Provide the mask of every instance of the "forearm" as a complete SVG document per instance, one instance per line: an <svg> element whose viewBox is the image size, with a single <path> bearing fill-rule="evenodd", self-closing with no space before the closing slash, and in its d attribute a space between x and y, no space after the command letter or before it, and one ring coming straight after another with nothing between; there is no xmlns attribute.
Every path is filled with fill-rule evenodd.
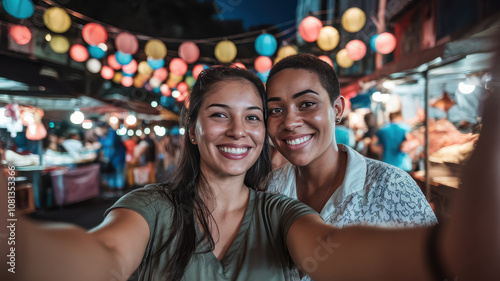
<svg viewBox="0 0 500 281"><path fill-rule="evenodd" d="M20 280L47 280L54 281L58 280L65 281L70 280L74 281L81 280L127 280L128 276L123 273L114 254L90 234L83 229L68 225L56 224L46 224L38 225L26 219L21 219L18 223L16 244L18 253L17 258L16 277Z"/></svg>

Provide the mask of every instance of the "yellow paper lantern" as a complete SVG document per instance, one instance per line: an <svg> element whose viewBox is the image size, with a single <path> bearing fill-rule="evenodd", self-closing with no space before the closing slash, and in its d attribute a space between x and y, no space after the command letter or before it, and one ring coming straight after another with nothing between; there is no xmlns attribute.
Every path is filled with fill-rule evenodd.
<svg viewBox="0 0 500 281"><path fill-rule="evenodd" d="M56 33L64 33L70 28L71 24L71 18L64 9L57 7L51 7L46 10L43 15L43 19L44 23L48 29Z"/></svg>
<svg viewBox="0 0 500 281"><path fill-rule="evenodd" d="M227 40L223 40L223 41L218 42L216 46L215 45L215 50L214 52L215 56L219 61L223 63L227 63L232 62L235 58L237 54L237 48L235 44L231 41Z"/></svg>
<svg viewBox="0 0 500 281"><path fill-rule="evenodd" d="M145 53L148 57L152 57L155 59L161 59L165 58L167 53L167 49L165 45L162 41L156 39L152 39L147 42L144 49Z"/></svg>
<svg viewBox="0 0 500 281"><path fill-rule="evenodd" d="M153 69L151 67L148 63L147 61L141 61L138 66L138 70L137 71L141 74L145 76L149 76L152 72L153 74Z"/></svg>
<svg viewBox="0 0 500 281"><path fill-rule="evenodd" d="M114 83L121 84L121 82L123 75L121 72L116 72L112 80Z"/></svg>
<svg viewBox="0 0 500 281"><path fill-rule="evenodd" d="M317 44L322 50L326 51L330 51L334 49L338 45L339 41L339 34L338 30L331 26L324 26L320 31L319 36L317 40Z"/></svg>
<svg viewBox="0 0 500 281"><path fill-rule="evenodd" d="M273 62L275 64L285 57L297 54L297 51L295 47L290 45L279 48L277 55Z"/></svg>
<svg viewBox="0 0 500 281"><path fill-rule="evenodd" d="M49 44L52 50L56 53L65 53L69 50L70 46L70 44L67 38L61 35L53 35Z"/></svg>
<svg viewBox="0 0 500 281"><path fill-rule="evenodd" d="M364 12L359 8L353 7L355 8L350 8L346 10L342 16L341 21L343 28L347 31L353 33L357 32L363 28L365 24L366 20L366 17Z"/></svg>
<svg viewBox="0 0 500 281"><path fill-rule="evenodd" d="M346 49L343 49L339 51L336 56L337 63L340 67L344 68L348 68L352 66L354 62L348 55L348 54Z"/></svg>

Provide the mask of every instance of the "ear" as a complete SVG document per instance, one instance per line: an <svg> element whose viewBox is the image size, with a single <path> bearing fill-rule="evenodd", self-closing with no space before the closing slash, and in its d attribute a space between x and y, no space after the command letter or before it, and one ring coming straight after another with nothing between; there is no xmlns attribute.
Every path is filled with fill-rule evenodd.
<svg viewBox="0 0 500 281"><path fill-rule="evenodd" d="M189 126L188 133L189 140L192 144L196 145L197 144L196 139L195 130L195 126L194 124L190 124Z"/></svg>
<svg viewBox="0 0 500 281"><path fill-rule="evenodd" d="M335 115L335 119L339 118L342 119L344 112L345 104L345 100L343 96L341 94L335 101L333 107L334 107Z"/></svg>

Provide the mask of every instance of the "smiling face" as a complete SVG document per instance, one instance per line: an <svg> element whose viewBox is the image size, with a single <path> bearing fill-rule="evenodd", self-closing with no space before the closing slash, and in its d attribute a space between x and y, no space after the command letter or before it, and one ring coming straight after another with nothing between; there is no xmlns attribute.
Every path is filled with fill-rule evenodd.
<svg viewBox="0 0 500 281"><path fill-rule="evenodd" d="M337 98L332 108L329 95L322 85L317 75L307 70L289 68L276 73L267 86L268 132L276 148L293 164L299 166L306 166L323 157L331 157L328 151L336 152L336 146L334 135L336 116L342 117L344 103L343 98Z"/></svg>
<svg viewBox="0 0 500 281"><path fill-rule="evenodd" d="M244 79L233 79L217 83L206 95L201 105L196 121L189 131L189 136L198 147L200 155L200 168L204 175L208 177L212 175L225 176L243 176L256 161L261 153L266 135L262 100L255 86L250 82Z"/></svg>

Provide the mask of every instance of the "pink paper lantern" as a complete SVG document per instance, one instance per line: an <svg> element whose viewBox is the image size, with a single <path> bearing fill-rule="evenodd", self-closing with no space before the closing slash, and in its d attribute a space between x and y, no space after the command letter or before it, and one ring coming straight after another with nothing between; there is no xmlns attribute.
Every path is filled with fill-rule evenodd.
<svg viewBox="0 0 500 281"><path fill-rule="evenodd" d="M28 27L20 25L13 25L9 30L9 34L10 36L17 44L22 45L28 44L31 40L32 36L31 32Z"/></svg>
<svg viewBox="0 0 500 281"><path fill-rule="evenodd" d="M121 84L126 87L128 87L132 86L134 81L133 82L133 77L129 76L123 76L121 80Z"/></svg>
<svg viewBox="0 0 500 281"><path fill-rule="evenodd" d="M330 66L334 67L333 62L330 57L323 55L319 56L318 58L324 61L330 65Z"/></svg>
<svg viewBox="0 0 500 281"><path fill-rule="evenodd" d="M237 62L236 62L232 64L231 63L231 67L235 67L239 68L246 69L245 65L241 63Z"/></svg>
<svg viewBox="0 0 500 281"><path fill-rule="evenodd" d="M178 51L180 59L181 58L188 63L193 63L197 61L201 52L195 43L190 41L186 41L188 42L184 42L180 45Z"/></svg>
<svg viewBox="0 0 500 281"><path fill-rule="evenodd" d="M386 32L379 34L375 41L375 47L378 53L384 54L388 54L392 52L395 49L397 41L394 35L390 33Z"/></svg>
<svg viewBox="0 0 500 281"><path fill-rule="evenodd" d="M40 140L44 139L47 135L47 132L43 124L35 122L36 123L32 123L27 126L26 134L26 138L30 140Z"/></svg>
<svg viewBox="0 0 500 281"><path fill-rule="evenodd" d="M169 69L171 73L182 76L183 75L187 72L188 68L187 63L183 60L179 58L173 58L169 65Z"/></svg>
<svg viewBox="0 0 500 281"><path fill-rule="evenodd" d="M122 71L128 74L133 74L137 71L138 65L135 59L132 59L132 60L129 64L125 65L122 67Z"/></svg>
<svg viewBox="0 0 500 281"><path fill-rule="evenodd" d="M189 88L188 87L186 83L184 82L180 82L177 86L177 90L182 93L183 93L187 92Z"/></svg>
<svg viewBox="0 0 500 281"><path fill-rule="evenodd" d="M168 72L166 68L164 67L157 69L153 72L153 77L154 77L161 81L165 81L166 80L168 76Z"/></svg>
<svg viewBox="0 0 500 281"><path fill-rule="evenodd" d="M87 48L82 45L78 44L74 44L70 49L70 55L72 59L78 62L82 62L86 61L89 57L89 54Z"/></svg>
<svg viewBox="0 0 500 281"><path fill-rule="evenodd" d="M138 51L139 45L138 41L136 37L130 33L126 32L120 32L115 39L115 46L117 50L123 53L129 54L133 55L134 54Z"/></svg>
<svg viewBox="0 0 500 281"><path fill-rule="evenodd" d="M103 66L101 69L101 76L105 79L109 80L113 78L115 73L113 69L109 66Z"/></svg>
<svg viewBox="0 0 500 281"><path fill-rule="evenodd" d="M302 20L299 26L299 33L304 40L308 42L313 42L317 40L319 36L320 32L320 31L323 26L322 22L318 19L312 16L308 16Z"/></svg>
<svg viewBox="0 0 500 281"><path fill-rule="evenodd" d="M365 56L366 52L366 46L362 41L358 40L351 40L351 41L347 43L345 48L349 57L354 61L356 61L360 60Z"/></svg>
<svg viewBox="0 0 500 281"><path fill-rule="evenodd" d="M259 56L254 62L254 67L256 71L262 73L267 71L271 69L272 67L272 61L269 57L265 56Z"/></svg>
<svg viewBox="0 0 500 281"><path fill-rule="evenodd" d="M108 65L114 69L115 70L120 70L122 67L122 65L118 63L116 59L115 54L112 54L107 57L107 61Z"/></svg>
<svg viewBox="0 0 500 281"><path fill-rule="evenodd" d="M101 25L97 23L87 23L82 29L82 34L83 38L87 44L92 45L97 45L101 43L106 43L108 36L107 32L102 25Z"/></svg>
<svg viewBox="0 0 500 281"><path fill-rule="evenodd" d="M197 79L199 75L201 72L206 67L202 64L198 64L195 66L194 67L192 71L193 75L193 78Z"/></svg>
<svg viewBox="0 0 500 281"><path fill-rule="evenodd" d="M167 84L162 84L160 87L160 92L163 93L161 94L165 96L169 96L171 95L171 91Z"/></svg>

